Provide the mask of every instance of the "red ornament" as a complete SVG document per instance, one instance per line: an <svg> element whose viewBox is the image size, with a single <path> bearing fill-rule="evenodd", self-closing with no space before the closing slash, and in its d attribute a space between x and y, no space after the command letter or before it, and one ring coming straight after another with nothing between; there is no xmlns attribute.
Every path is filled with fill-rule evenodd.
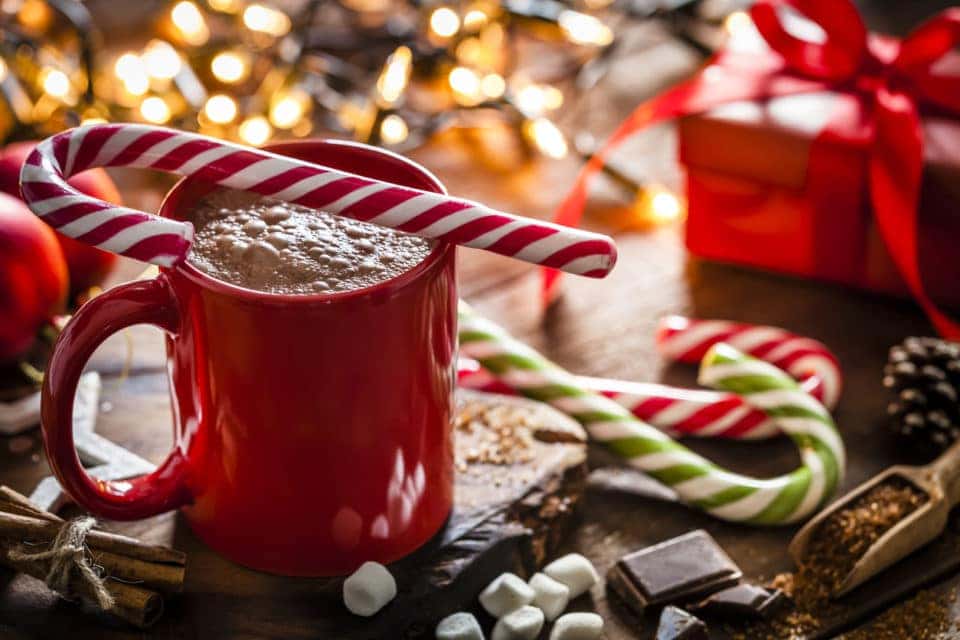
<svg viewBox="0 0 960 640"><path fill-rule="evenodd" d="M55 232L67 263L70 279L70 293L74 295L102 283L116 262L116 255L90 246ZM36 140L7 145L0 153L0 191L20 198L19 183L19 175L22 164L36 145ZM93 169L73 177L68 181L72 186L87 194L112 203L121 204L121 197L113 181L103 169Z"/></svg>
<svg viewBox="0 0 960 640"><path fill-rule="evenodd" d="M55 232L30 211L23 202L0 192L0 362L9 361L24 353L31 346L40 327L64 308L68 286L67 266Z"/></svg>

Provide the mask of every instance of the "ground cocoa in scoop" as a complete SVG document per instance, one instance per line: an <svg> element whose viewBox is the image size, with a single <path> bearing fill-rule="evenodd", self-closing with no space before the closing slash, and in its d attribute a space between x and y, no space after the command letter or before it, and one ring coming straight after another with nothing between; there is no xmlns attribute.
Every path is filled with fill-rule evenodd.
<svg viewBox="0 0 960 640"><path fill-rule="evenodd" d="M872 544L890 529L929 500L927 494L906 480L893 476L865 493L848 507L835 513L823 523L810 539L805 560L799 569L795 583L799 588L794 598L803 596L813 604L829 598Z"/></svg>
<svg viewBox="0 0 960 640"><path fill-rule="evenodd" d="M802 638L819 628L823 619L837 614L842 605L831 602L831 597L844 578L872 544L896 524L923 505L929 499L926 493L904 479L892 477L868 491L847 507L836 512L821 525L810 539L806 558L795 573L780 574L772 581L771 586L781 589L793 599L793 606L771 622L752 625L746 629L732 634L736 639L792 640Z"/></svg>

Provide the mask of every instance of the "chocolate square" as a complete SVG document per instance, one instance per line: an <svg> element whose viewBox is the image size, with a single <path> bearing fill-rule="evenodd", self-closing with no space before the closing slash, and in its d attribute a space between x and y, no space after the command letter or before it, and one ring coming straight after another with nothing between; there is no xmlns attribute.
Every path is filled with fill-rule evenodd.
<svg viewBox="0 0 960 640"><path fill-rule="evenodd" d="M739 584L714 593L699 603L689 606L689 610L699 615L703 615L736 620L768 618L786 602L786 595L780 589L771 589L749 584Z"/></svg>
<svg viewBox="0 0 960 640"><path fill-rule="evenodd" d="M665 604L690 602L737 583L742 576L741 571L710 535L706 531L697 530L626 555L611 570L608 579L614 590L633 608L641 613L647 607Z"/></svg>
<svg viewBox="0 0 960 640"><path fill-rule="evenodd" d="M706 625L700 620L684 610L671 606L667 606L662 611L654 640L708 640L708 630Z"/></svg>

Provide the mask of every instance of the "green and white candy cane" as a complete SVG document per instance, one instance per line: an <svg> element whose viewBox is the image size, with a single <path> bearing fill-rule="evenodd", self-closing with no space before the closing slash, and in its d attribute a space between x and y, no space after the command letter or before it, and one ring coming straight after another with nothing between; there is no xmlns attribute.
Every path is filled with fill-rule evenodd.
<svg viewBox="0 0 960 640"><path fill-rule="evenodd" d="M510 335L494 323L479 316L463 302L459 310L460 352L480 362L486 369L523 395L549 404L581 422L593 441L602 443L633 466L673 488L682 501L721 519L760 525L786 524L805 519L827 503L841 480L845 464L845 448L828 411L815 398L802 391L794 379L776 367L743 354L726 344L715 345L703 358L699 380L703 385L743 395L745 400L768 414L797 445L802 463L795 471L775 478L759 479L727 471L678 443L655 428L636 418L630 411L614 401L580 386L574 376Z"/></svg>

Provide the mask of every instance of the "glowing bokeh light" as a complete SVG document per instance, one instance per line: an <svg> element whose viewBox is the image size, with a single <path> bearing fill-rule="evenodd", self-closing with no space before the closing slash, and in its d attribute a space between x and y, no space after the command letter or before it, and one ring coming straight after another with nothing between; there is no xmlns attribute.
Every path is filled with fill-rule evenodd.
<svg viewBox="0 0 960 640"><path fill-rule="evenodd" d="M437 35L444 38L448 38L453 36L460 30L460 19L457 13L452 9L448 7L439 7L431 13L429 21L431 30Z"/></svg>

